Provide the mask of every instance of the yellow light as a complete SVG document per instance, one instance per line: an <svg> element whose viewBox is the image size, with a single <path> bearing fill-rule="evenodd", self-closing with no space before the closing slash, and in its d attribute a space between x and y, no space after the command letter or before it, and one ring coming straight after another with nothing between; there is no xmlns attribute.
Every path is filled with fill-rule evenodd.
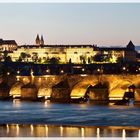
<svg viewBox="0 0 140 140"><path fill-rule="evenodd" d="M82 78L83 77L87 76L87 74L81 74Z"/></svg>
<svg viewBox="0 0 140 140"><path fill-rule="evenodd" d="M18 137L19 133L19 125L17 123L16 128L16 134Z"/></svg>
<svg viewBox="0 0 140 140"><path fill-rule="evenodd" d="M38 82L41 83L41 78L40 79L39 77Z"/></svg>
<svg viewBox="0 0 140 140"><path fill-rule="evenodd" d="M7 124L6 126L7 130L7 135L9 132L9 125Z"/></svg>
<svg viewBox="0 0 140 140"><path fill-rule="evenodd" d="M123 67L123 70L126 70L126 67Z"/></svg>
<svg viewBox="0 0 140 140"><path fill-rule="evenodd" d="M17 81L20 81L20 76L16 76Z"/></svg>
<svg viewBox="0 0 140 140"><path fill-rule="evenodd" d="M109 100L122 100L124 98L122 97L110 97Z"/></svg>
<svg viewBox="0 0 140 140"><path fill-rule="evenodd" d="M17 73L18 74L21 72L18 70Z"/></svg>
<svg viewBox="0 0 140 140"><path fill-rule="evenodd" d="M140 131L139 129L138 134L139 140L140 138Z"/></svg>
<svg viewBox="0 0 140 140"><path fill-rule="evenodd" d="M20 99L14 99L13 101L13 105L18 108L19 107L21 106L21 102Z"/></svg>
<svg viewBox="0 0 140 140"><path fill-rule="evenodd" d="M125 129L123 129L122 132L122 138L125 139L126 135Z"/></svg>
<svg viewBox="0 0 140 140"><path fill-rule="evenodd" d="M83 73L85 70L83 67L82 69Z"/></svg>
<svg viewBox="0 0 140 140"><path fill-rule="evenodd" d="M45 125L46 137L48 137L48 127L49 126Z"/></svg>
<svg viewBox="0 0 140 140"><path fill-rule="evenodd" d="M64 127L60 126L60 135L62 138L63 134L63 128Z"/></svg>
<svg viewBox="0 0 140 140"><path fill-rule="evenodd" d="M110 61L113 63L116 63L117 61L117 57L114 55L112 55L112 57Z"/></svg>
<svg viewBox="0 0 140 140"><path fill-rule="evenodd" d="M100 137L100 128L97 128L97 137Z"/></svg>
<svg viewBox="0 0 140 140"><path fill-rule="evenodd" d="M64 70L61 70L60 73L64 73Z"/></svg>
<svg viewBox="0 0 140 140"><path fill-rule="evenodd" d="M100 72L100 69L98 67L97 72Z"/></svg>
<svg viewBox="0 0 140 140"><path fill-rule="evenodd" d="M50 96L45 96L45 100L46 99L50 98Z"/></svg>
<svg viewBox="0 0 140 140"><path fill-rule="evenodd" d="M21 95L13 95L13 99L18 98L16 97L21 97ZM10 95L11 95L11 94L10 93ZM13 101L14 103L14 100Z"/></svg>
<svg viewBox="0 0 140 140"><path fill-rule="evenodd" d="M31 131L31 135L33 135L34 131L34 128L32 124L30 126Z"/></svg>
<svg viewBox="0 0 140 140"><path fill-rule="evenodd" d="M81 97L76 96L78 97L71 97L71 99L79 99Z"/></svg>
<svg viewBox="0 0 140 140"><path fill-rule="evenodd" d="M10 72L7 72L7 75L10 75Z"/></svg>
<svg viewBox="0 0 140 140"><path fill-rule="evenodd" d="M33 72L34 73L32 69L31 68L31 73L30 71L31 76L33 76Z"/></svg>
<svg viewBox="0 0 140 140"><path fill-rule="evenodd" d="M81 128L81 136L84 137L85 136L84 129L85 128Z"/></svg>
<svg viewBox="0 0 140 140"><path fill-rule="evenodd" d="M48 69L45 71L48 73L51 71Z"/></svg>

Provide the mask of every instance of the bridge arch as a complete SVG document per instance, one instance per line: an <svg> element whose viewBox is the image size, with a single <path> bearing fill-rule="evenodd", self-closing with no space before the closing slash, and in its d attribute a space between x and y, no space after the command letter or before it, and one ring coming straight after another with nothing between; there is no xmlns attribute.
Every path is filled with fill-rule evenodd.
<svg viewBox="0 0 140 140"><path fill-rule="evenodd" d="M21 97L21 88L24 84L25 83L19 81L15 83L11 88L9 94L11 96L14 98L19 97Z"/></svg>

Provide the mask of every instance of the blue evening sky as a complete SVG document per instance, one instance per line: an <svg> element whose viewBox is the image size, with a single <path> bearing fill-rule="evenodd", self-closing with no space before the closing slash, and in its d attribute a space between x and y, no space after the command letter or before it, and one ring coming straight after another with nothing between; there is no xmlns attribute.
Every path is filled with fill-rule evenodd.
<svg viewBox="0 0 140 140"><path fill-rule="evenodd" d="M8 4L4 4L0 3L0 38L7 39L15 39L18 44L33 44L37 33L41 35L42 34L44 35L44 39L46 44L96 44L102 46L120 45L125 46L131 39L135 45L140 45L140 4L134 3L136 4L128 3L120 3L115 4L111 3L86 3L88 4L82 3L50 3L43 3L45 4L34 3L14 4L16 3Z"/></svg>

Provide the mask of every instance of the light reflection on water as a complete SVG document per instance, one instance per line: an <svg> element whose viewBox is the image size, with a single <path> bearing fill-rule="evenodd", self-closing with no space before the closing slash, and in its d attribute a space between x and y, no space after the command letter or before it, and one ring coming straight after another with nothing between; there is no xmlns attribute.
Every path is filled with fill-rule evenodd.
<svg viewBox="0 0 140 140"><path fill-rule="evenodd" d="M1 125L0 128L0 137L98 137L96 138L105 137L122 137L122 139L125 139L127 137L139 137L140 139L139 131L140 131L137 127L132 129L128 127L90 127L71 126L63 126L45 125L23 125L15 124L12 124L8 125Z"/></svg>

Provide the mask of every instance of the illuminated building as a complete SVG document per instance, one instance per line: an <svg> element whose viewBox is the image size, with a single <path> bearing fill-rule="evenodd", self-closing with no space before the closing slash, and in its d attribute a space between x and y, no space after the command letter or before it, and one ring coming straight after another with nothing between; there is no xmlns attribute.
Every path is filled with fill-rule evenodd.
<svg viewBox="0 0 140 140"><path fill-rule="evenodd" d="M137 52L135 51L135 47L131 40L126 47L98 47L95 45L45 45L44 42L43 36L39 37L39 35L38 34L35 40L35 45L25 45L17 46L15 41L10 41L9 39L9 43L0 45L2 51L7 50L12 52L8 54L12 59L12 61L19 61L19 57L21 59L20 61L34 62L43 63L48 63L48 61L52 58L57 58L60 64L65 63L87 64L96 63L116 63L121 61L124 62L134 62L138 59L136 59ZM1 43L3 41L1 40L0 40Z"/></svg>
<svg viewBox="0 0 140 140"><path fill-rule="evenodd" d="M6 40L0 39L0 51L15 51L13 50L17 49L17 44L15 40Z"/></svg>

